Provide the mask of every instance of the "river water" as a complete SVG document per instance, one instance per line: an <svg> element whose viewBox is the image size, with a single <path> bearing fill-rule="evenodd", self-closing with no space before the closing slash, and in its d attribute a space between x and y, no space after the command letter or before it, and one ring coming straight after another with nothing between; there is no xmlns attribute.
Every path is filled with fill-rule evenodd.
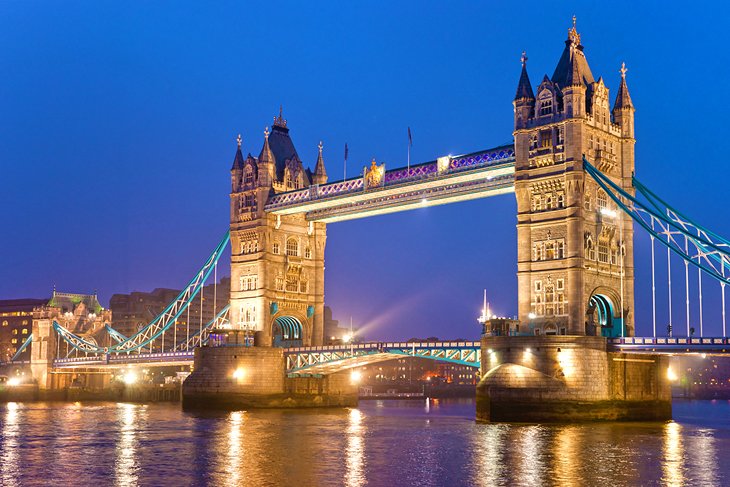
<svg viewBox="0 0 730 487"><path fill-rule="evenodd" d="M81 486L185 485L306 486L322 485L371 486L550 485L572 486L669 485L730 485L730 403L726 401L674 402L675 421L666 423L607 423L548 425L512 424L475 424L473 400L426 400L420 401L362 401L358 409L302 410L266 410L224 413L190 413L173 404L144 405L123 403L10 403L0 405L0 486L40 485Z"/></svg>

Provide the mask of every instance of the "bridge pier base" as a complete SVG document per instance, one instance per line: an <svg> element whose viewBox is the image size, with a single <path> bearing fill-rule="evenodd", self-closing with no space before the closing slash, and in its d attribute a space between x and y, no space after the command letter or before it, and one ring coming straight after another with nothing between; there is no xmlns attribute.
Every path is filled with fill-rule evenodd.
<svg viewBox="0 0 730 487"><path fill-rule="evenodd" d="M286 372L286 365L283 349L266 347L205 347L195 349L194 368L183 384L182 396L184 408L199 409L303 408L322 407L347 407L356 406L358 402L358 386L351 382L349 373L340 373L322 376L288 378Z"/></svg>
<svg viewBox="0 0 730 487"><path fill-rule="evenodd" d="M608 351L606 339L601 337L556 336L503 337L482 337L481 366L482 378L477 387L477 422L560 422L587 421L661 421L671 419L671 397L670 384L667 376L668 358L657 355L635 355Z"/></svg>

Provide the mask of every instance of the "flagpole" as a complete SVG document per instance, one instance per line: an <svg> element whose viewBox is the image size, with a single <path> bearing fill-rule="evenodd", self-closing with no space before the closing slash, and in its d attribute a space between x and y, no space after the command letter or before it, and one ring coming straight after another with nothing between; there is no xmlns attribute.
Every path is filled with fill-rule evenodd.
<svg viewBox="0 0 730 487"><path fill-rule="evenodd" d="M347 143L345 143L344 162L343 179L343 183L346 179L346 169L348 154L348 148Z"/></svg>
<svg viewBox="0 0 730 487"><path fill-rule="evenodd" d="M410 128L409 126L407 130L408 136L408 144L407 167L409 173L410 167L410 151L412 143L412 137Z"/></svg>

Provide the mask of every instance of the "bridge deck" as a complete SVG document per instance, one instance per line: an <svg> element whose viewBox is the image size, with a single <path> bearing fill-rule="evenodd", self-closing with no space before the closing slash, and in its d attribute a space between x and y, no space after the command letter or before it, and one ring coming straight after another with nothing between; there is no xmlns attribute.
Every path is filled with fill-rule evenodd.
<svg viewBox="0 0 730 487"><path fill-rule="evenodd" d="M408 356L427 358L472 366L480 366L480 341L449 341L447 342L376 342L347 345L287 348L284 352L287 362L287 371L296 374L327 374L357 367ZM607 339L607 348L612 351L641 354L693 355L730 355L730 338L712 337L703 338L669 337L627 337ZM60 369L69 368L121 368L137 365L153 367L184 365L192 364L194 351L182 352L148 353L81 357L58 359L54 360L54 368Z"/></svg>
<svg viewBox="0 0 730 487"><path fill-rule="evenodd" d="M514 191L514 146L508 145L458 157L446 156L437 160L405 168L399 168L378 174L378 183L369 183L366 175L346 180L278 194L271 197L265 207L266 211L278 215L305 213L308 221L334 222L472 199L481 198Z"/></svg>

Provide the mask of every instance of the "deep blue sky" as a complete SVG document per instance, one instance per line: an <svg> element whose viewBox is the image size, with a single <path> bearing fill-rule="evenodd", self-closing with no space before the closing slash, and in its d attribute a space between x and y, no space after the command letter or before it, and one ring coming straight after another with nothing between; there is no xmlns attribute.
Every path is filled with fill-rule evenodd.
<svg viewBox="0 0 730 487"><path fill-rule="evenodd" d="M594 76L602 75L615 97L621 61L627 61L629 88L636 106L637 176L669 200L722 234L730 234L730 223L725 215L728 158L725 144L730 126L724 103L729 67L728 4L615 2L598 6L566 2L499 2L374 2L317 4L301 2L60 2L4 1L0 11L0 298L48 296L54 283L63 291L90 292L97 288L104 304L114 292L183 286L228 225L229 172L238 132L243 134L245 151L260 152L264 130L282 103L299 155L313 167L318 140L323 139L329 179L342 178L342 146L349 143L351 176L373 157L394 167L406 164L406 126L413 128L413 162L490 147L511 141L513 97L519 75L521 50L527 49L533 85L555 68L574 12ZM368 325L369 338L423 336L476 337L482 289L486 287L497 314L516 314L515 197L507 196L329 225L326 259L326 299L338 319ZM640 332L649 333L648 238L637 236L637 296ZM708 306L720 293L706 281ZM683 271L677 266L676 282L683 284Z"/></svg>

